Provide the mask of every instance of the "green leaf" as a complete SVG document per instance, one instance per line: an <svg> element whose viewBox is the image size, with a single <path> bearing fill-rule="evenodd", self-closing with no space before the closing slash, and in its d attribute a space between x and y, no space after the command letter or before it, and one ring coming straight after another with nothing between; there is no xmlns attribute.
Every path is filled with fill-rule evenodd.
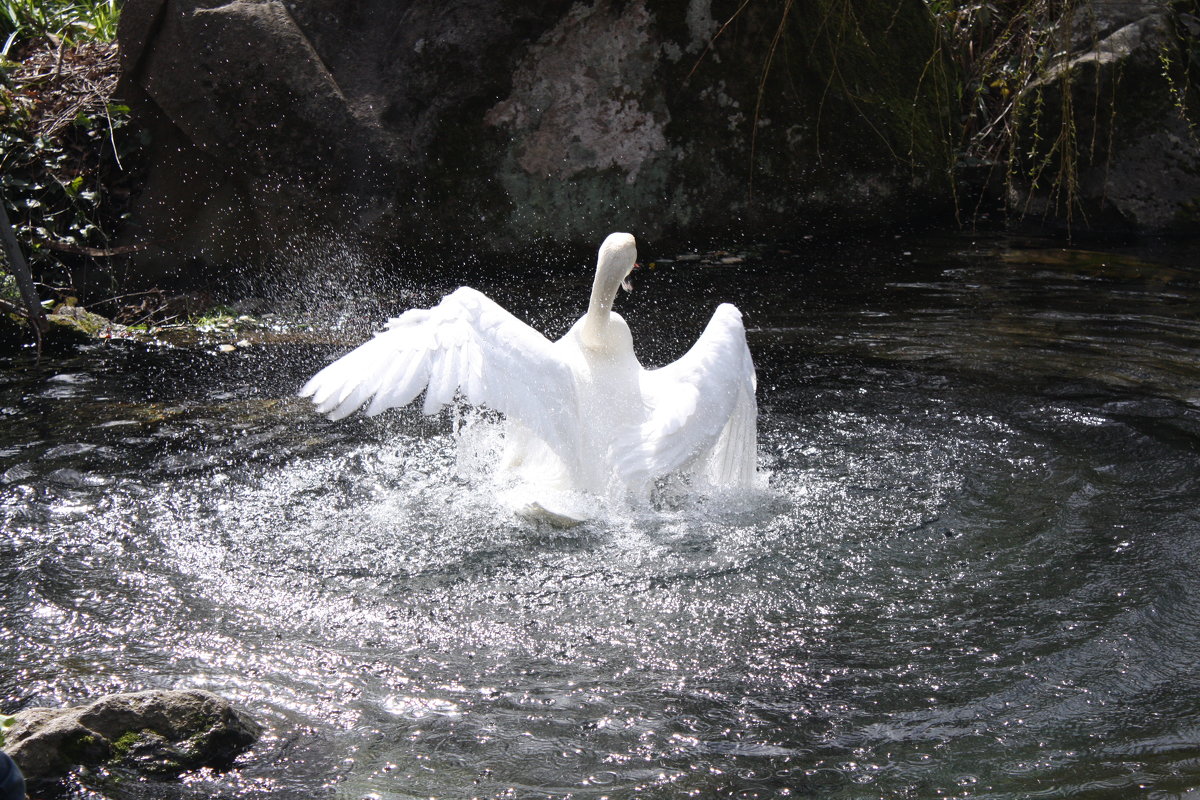
<svg viewBox="0 0 1200 800"><path fill-rule="evenodd" d="M0 746L3 746L4 742L4 733L15 724L17 720L15 716L0 715Z"/></svg>

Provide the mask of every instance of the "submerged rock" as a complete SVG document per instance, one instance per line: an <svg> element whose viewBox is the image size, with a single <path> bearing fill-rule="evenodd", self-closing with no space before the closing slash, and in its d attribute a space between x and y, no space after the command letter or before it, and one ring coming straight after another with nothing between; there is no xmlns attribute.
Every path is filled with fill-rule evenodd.
<svg viewBox="0 0 1200 800"><path fill-rule="evenodd" d="M31 708L15 714L15 724L5 732L5 749L31 783L55 781L77 766L120 766L158 777L171 777L193 768L227 765L261 736L261 727L249 716L215 694L197 690L156 690L108 696L88 705L63 709Z"/></svg>
<svg viewBox="0 0 1200 800"><path fill-rule="evenodd" d="M46 315L47 328L40 335L42 349L53 352L70 352L75 346L89 343L95 339L123 334L124 327L75 304L74 297L68 302L61 303L50 313ZM33 344L37 339L34 329L23 319L13 314L0 313L0 352L19 351L22 347Z"/></svg>

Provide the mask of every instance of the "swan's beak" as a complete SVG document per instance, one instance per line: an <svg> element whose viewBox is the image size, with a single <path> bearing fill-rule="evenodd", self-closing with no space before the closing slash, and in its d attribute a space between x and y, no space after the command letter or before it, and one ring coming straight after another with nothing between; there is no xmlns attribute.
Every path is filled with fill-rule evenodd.
<svg viewBox="0 0 1200 800"><path fill-rule="evenodd" d="M625 290L628 293L632 293L633 287L630 277L632 271L640 267L640 264L635 262L629 274L621 281L621 288Z"/></svg>

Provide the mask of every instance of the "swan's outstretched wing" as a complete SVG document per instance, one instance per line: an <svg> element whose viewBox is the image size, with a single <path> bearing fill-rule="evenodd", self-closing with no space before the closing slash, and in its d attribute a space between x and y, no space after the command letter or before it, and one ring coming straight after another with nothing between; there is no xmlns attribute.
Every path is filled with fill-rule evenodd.
<svg viewBox="0 0 1200 800"><path fill-rule="evenodd" d="M568 447L577 428L574 380L569 366L561 360L545 337L474 289L463 287L453 292L431 309L413 309L390 321L383 332L320 371L303 386L299 395L311 397L319 410L334 419L343 418L370 401L366 413L371 416L389 408L405 406L425 390L424 413L433 414L461 393L469 403L486 406L517 420L557 450Z"/></svg>
<svg viewBox="0 0 1200 800"><path fill-rule="evenodd" d="M636 436L624 441L619 466L621 473L633 486L683 468L694 468L715 485L750 486L755 473L756 451L756 379L740 312L730 304L720 305L695 345L680 360L659 369L645 372L642 377L643 396L649 407L649 419L637 428Z"/></svg>

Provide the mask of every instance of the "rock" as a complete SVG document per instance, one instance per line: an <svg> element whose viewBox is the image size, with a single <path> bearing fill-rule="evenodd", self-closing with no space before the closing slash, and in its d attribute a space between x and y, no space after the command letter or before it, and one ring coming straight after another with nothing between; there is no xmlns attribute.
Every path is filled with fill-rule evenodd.
<svg viewBox="0 0 1200 800"><path fill-rule="evenodd" d="M75 298L68 298L66 302L59 303L47 317L49 323L76 333L78 339L85 340L102 335L107 332L118 332L125 327L119 325L98 314L88 311L84 307L77 305Z"/></svg>
<svg viewBox="0 0 1200 800"><path fill-rule="evenodd" d="M1103 2L1083 2L1076 5L1069 16L1061 23L1069 29L1072 52L1078 53L1090 50L1119 30L1132 23L1163 13L1168 7L1162 0L1103 0Z"/></svg>
<svg viewBox="0 0 1200 800"><path fill-rule="evenodd" d="M366 254L427 247L507 251L545 242L588 247L613 229L629 229L645 239L735 229L748 233L839 218L844 225L921 213L908 199L949 194L947 79L922 0L809 0L781 5L715 0L555 0L452 0L442 3L318 0L127 0L121 16L122 92L152 136L151 168L127 236L138 241L169 241L171 263L190 258L193 269L242 262L271 263L317 243ZM146 270L165 254L139 253Z"/></svg>
<svg viewBox="0 0 1200 800"><path fill-rule="evenodd" d="M1017 152L1027 154L1017 170L1010 201L1016 209L1061 225L1100 230L1120 229L1147 232L1195 232L1200 226L1200 101L1195 88L1200 71L1194 55L1198 36L1189 29L1194 19L1164 0L1136 0L1132 2L1087 1L1075 9L1071 17L1061 22L1075 48L1057 61L1025 92L1026 124ZM1069 142L1074 158L1063 159L1063 142ZM1047 166L1035 180L1029 179L1043 162Z"/></svg>
<svg viewBox="0 0 1200 800"><path fill-rule="evenodd" d="M18 712L15 723L5 734L4 748L31 783L55 781L77 766L114 765L161 777L172 776L198 767L226 765L260 736L261 728L253 719L218 696L200 690L156 691L111 695L85 706L61 709L33 708Z"/></svg>

